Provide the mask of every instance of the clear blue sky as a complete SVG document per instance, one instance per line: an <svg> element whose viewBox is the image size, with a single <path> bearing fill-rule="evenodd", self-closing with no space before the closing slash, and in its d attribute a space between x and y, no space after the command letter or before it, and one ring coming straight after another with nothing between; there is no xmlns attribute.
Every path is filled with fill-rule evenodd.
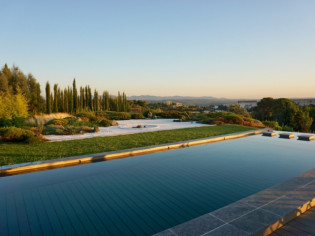
<svg viewBox="0 0 315 236"><path fill-rule="evenodd" d="M44 85L48 80L52 84L57 83L62 87L70 85L75 76L78 86L88 84L100 91L107 90L114 95L118 90L124 91L129 95L170 95L209 96L235 98L288 97L315 97L315 1L311 0L228 0L143 0L81 1L59 0L43 1L25 0L17 1L0 1L1 12L0 17L0 65L16 65L25 73L32 73L41 84L44 91Z"/></svg>

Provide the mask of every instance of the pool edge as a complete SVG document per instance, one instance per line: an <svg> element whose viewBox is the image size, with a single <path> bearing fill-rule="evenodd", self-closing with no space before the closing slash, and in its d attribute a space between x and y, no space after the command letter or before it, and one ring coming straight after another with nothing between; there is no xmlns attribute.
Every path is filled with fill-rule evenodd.
<svg viewBox="0 0 315 236"><path fill-rule="evenodd" d="M182 141L178 142L137 148L127 149L116 151L107 152L76 156L68 157L57 159L48 160L8 165L0 167L0 177L2 177L19 174L40 171L71 166L91 163L101 161L106 161L123 158L153 153L194 146L234 139L260 134L267 130L266 128L255 130L240 132L224 135L214 136L205 138Z"/></svg>
<svg viewBox="0 0 315 236"><path fill-rule="evenodd" d="M175 236L184 235L205 235L209 236L214 235L248 235L261 236L269 235L289 222L304 213L308 210L315 206L315 168L284 182L261 191L214 211L198 217L155 234L155 236L171 235Z"/></svg>

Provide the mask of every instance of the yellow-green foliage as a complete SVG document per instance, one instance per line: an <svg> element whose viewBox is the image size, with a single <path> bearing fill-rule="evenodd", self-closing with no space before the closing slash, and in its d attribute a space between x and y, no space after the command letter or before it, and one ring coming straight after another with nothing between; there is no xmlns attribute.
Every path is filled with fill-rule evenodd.
<svg viewBox="0 0 315 236"><path fill-rule="evenodd" d="M19 93L15 95L13 95L9 93L1 93L0 96L0 119L10 120L11 119L15 117L26 118L28 115L28 111L27 102L25 98L22 94Z"/></svg>
<svg viewBox="0 0 315 236"><path fill-rule="evenodd" d="M62 119L67 117L71 117L72 116L67 113L51 113L53 114L48 114L36 115L33 117L28 118L25 123L32 126L42 126L49 121L55 119Z"/></svg>

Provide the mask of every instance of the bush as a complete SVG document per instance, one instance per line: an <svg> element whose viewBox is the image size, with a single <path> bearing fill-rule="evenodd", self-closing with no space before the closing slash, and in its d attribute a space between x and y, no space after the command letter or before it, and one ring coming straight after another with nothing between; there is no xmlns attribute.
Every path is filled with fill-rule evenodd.
<svg viewBox="0 0 315 236"><path fill-rule="evenodd" d="M69 123L69 119L52 119L54 120L49 120L51 121L47 122L47 125L52 125L50 124L55 125L64 126L68 124Z"/></svg>
<svg viewBox="0 0 315 236"><path fill-rule="evenodd" d="M49 126L45 126L43 130L43 134L48 135L71 135L78 134L89 133L94 132L94 129L90 127L86 126L78 126L80 127L72 126L68 126L62 127L64 126L51 125L47 125Z"/></svg>
<svg viewBox="0 0 315 236"><path fill-rule="evenodd" d="M128 113L124 112L105 112L105 115L107 119L114 120L129 120L131 117L132 116Z"/></svg>
<svg viewBox="0 0 315 236"><path fill-rule="evenodd" d="M177 119L181 118L183 114L181 112L177 111L164 111L166 112L162 112L157 115L161 116L163 118L177 118Z"/></svg>
<svg viewBox="0 0 315 236"><path fill-rule="evenodd" d="M93 131L95 132L93 133L96 133L100 131L100 128L96 126L96 128L95 126Z"/></svg>
<svg viewBox="0 0 315 236"><path fill-rule="evenodd" d="M37 144L42 143L46 141L48 141L41 136L37 136L35 135L33 136L28 136L25 141L26 143L31 144Z"/></svg>
<svg viewBox="0 0 315 236"><path fill-rule="evenodd" d="M224 117L225 123L233 124L237 124L242 125L244 121L242 117L238 115L234 114L229 114L225 116Z"/></svg>
<svg viewBox="0 0 315 236"><path fill-rule="evenodd" d="M281 127L282 131L288 131L293 132L294 130L292 127L285 125Z"/></svg>
<svg viewBox="0 0 315 236"><path fill-rule="evenodd" d="M98 122L100 126L104 127L108 127L112 125L110 124L113 123L109 120L105 118L101 118L103 119Z"/></svg>
<svg viewBox="0 0 315 236"><path fill-rule="evenodd" d="M18 127L20 128L24 126L25 120L25 118L21 117L14 117L10 119L0 119L0 127L9 127L13 126Z"/></svg>
<svg viewBox="0 0 315 236"><path fill-rule="evenodd" d="M281 130L281 126L277 123L279 122L273 121L263 121L262 123L267 127L277 130Z"/></svg>
<svg viewBox="0 0 315 236"><path fill-rule="evenodd" d="M90 122L91 121L97 121L97 116L92 112L79 112L81 113L77 113L76 116L77 117L83 118L84 119L88 118Z"/></svg>
<svg viewBox="0 0 315 236"><path fill-rule="evenodd" d="M131 119L144 119L145 118L143 114L141 113L132 113L131 115Z"/></svg>
<svg viewBox="0 0 315 236"><path fill-rule="evenodd" d="M39 136L35 136L35 135L32 131L20 128L12 127L8 127L10 128L1 128L0 131L0 135L1 135L3 140L7 142L24 142L32 144L37 143L43 142L44 140L43 138Z"/></svg>

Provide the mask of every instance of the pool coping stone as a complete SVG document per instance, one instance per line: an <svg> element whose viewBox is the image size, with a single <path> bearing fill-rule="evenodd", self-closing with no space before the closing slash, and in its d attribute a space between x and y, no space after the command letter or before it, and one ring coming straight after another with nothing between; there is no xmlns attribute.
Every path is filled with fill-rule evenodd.
<svg viewBox="0 0 315 236"><path fill-rule="evenodd" d="M220 235L228 235L232 236L241 235L253 235L257 236L270 234L298 216L315 206L315 168L304 173L289 180L249 196L212 212L209 212L208 215L212 216L217 220L224 222L216 228L212 228L207 232L192 234L189 235L201 235L205 236ZM182 232L191 232L191 224L198 225L199 217L155 234L155 236L169 235L180 236L186 234L176 233L176 228L180 228ZM204 229L208 225L213 225L212 219L205 221L203 217L202 223Z"/></svg>
<svg viewBox="0 0 315 236"><path fill-rule="evenodd" d="M171 150L176 149L217 142L261 134L270 129L264 128L260 129L247 131L215 136L198 139L195 139L171 143L128 149L98 153L81 155L56 159L47 160L24 163L15 164L11 165L0 166L0 177L36 171L45 170L64 167L69 166L91 163L101 161L105 161L122 158L135 156L158 152Z"/></svg>

